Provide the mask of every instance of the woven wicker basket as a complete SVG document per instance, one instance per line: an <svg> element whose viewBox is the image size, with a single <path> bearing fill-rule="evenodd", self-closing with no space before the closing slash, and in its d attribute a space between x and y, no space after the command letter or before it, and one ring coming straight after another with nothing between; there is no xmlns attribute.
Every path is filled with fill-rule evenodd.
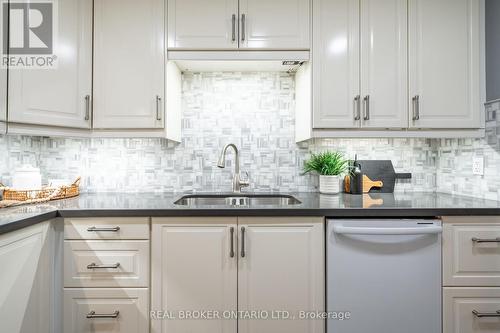
<svg viewBox="0 0 500 333"><path fill-rule="evenodd" d="M74 197L79 195L79 186L81 178L79 176L72 185L67 186L53 187L49 187L43 188L39 190L17 190L6 188L3 193L3 200L17 201L42 200L47 199L54 200ZM4 187L1 183L0 187Z"/></svg>

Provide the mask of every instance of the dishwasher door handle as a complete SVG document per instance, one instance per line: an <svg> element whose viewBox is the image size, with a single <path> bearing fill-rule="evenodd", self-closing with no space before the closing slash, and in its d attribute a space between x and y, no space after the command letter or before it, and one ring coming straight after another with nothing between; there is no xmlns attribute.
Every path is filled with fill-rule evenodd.
<svg viewBox="0 0 500 333"><path fill-rule="evenodd" d="M334 233L338 234L371 235L413 235L434 234L438 234L442 233L442 226L416 227L347 227L343 225L334 225L333 228Z"/></svg>

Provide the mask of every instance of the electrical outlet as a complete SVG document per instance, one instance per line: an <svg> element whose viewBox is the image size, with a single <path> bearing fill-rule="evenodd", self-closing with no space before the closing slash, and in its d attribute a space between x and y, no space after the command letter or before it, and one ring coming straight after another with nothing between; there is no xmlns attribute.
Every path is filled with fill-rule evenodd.
<svg viewBox="0 0 500 333"><path fill-rule="evenodd" d="M484 157L480 156L477 156L473 158L473 162L472 171L474 175L484 175Z"/></svg>

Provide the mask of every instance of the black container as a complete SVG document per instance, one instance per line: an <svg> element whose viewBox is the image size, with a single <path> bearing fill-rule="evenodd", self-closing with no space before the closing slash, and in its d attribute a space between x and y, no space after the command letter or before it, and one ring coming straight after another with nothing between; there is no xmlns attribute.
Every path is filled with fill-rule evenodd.
<svg viewBox="0 0 500 333"><path fill-rule="evenodd" d="M361 170L361 166L357 160L356 159L353 163L352 170L350 176L350 193L353 194L362 194L363 192L363 174Z"/></svg>

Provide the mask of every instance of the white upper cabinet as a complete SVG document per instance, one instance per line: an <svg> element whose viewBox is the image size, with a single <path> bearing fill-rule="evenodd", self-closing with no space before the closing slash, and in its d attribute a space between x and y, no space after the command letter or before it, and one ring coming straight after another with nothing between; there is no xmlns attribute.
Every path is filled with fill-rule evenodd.
<svg viewBox="0 0 500 333"><path fill-rule="evenodd" d="M313 102L314 108L313 127L318 129L327 128L407 128L407 0L319 0L314 2L313 13L315 19L313 29Z"/></svg>
<svg viewBox="0 0 500 333"><path fill-rule="evenodd" d="M240 47L255 49L263 49L308 50L310 47L310 0L239 0L239 10L240 18L239 22L240 42Z"/></svg>
<svg viewBox="0 0 500 333"><path fill-rule="evenodd" d="M473 0L409 0L409 39L410 91L410 126L416 128L480 128L482 103L480 88L481 72L480 63L481 50L480 13L483 1Z"/></svg>
<svg viewBox="0 0 500 333"><path fill-rule="evenodd" d="M6 122L7 118L7 70L4 68L0 68L0 123ZM0 130L0 135L1 133L1 128Z"/></svg>
<svg viewBox="0 0 500 333"><path fill-rule="evenodd" d="M362 110L361 115L362 127L379 128L406 128L408 124L408 113L407 56L407 0L361 0L361 88Z"/></svg>
<svg viewBox="0 0 500 333"><path fill-rule="evenodd" d="M348 128L359 127L360 122L358 113L360 106L359 97L360 93L359 72L359 41L360 37L359 30L359 1L345 0L314 0L313 5L313 50L312 54L313 72L313 128Z"/></svg>
<svg viewBox="0 0 500 333"><path fill-rule="evenodd" d="M164 128L164 0L96 0L94 4L94 128L101 129L125 129Z"/></svg>
<svg viewBox="0 0 500 333"><path fill-rule="evenodd" d="M0 134L5 133L5 123L7 119L7 68L0 66ZM3 24L0 24L0 36L3 36ZM3 46L0 46L0 51L1 49L3 53Z"/></svg>
<svg viewBox="0 0 500 333"><path fill-rule="evenodd" d="M168 48L193 49L203 48L206 49L229 49L238 48L238 0L168 0Z"/></svg>
<svg viewBox="0 0 500 333"><path fill-rule="evenodd" d="M58 64L56 69L10 69L9 74L9 122L79 128L90 128L91 122L92 58L92 0L66 0L57 2L58 12L57 18L58 24L58 35L54 49Z"/></svg>
<svg viewBox="0 0 500 333"><path fill-rule="evenodd" d="M209 0L168 0L168 49L209 50L253 49L282 50L308 50L310 46L310 0Z"/></svg>

